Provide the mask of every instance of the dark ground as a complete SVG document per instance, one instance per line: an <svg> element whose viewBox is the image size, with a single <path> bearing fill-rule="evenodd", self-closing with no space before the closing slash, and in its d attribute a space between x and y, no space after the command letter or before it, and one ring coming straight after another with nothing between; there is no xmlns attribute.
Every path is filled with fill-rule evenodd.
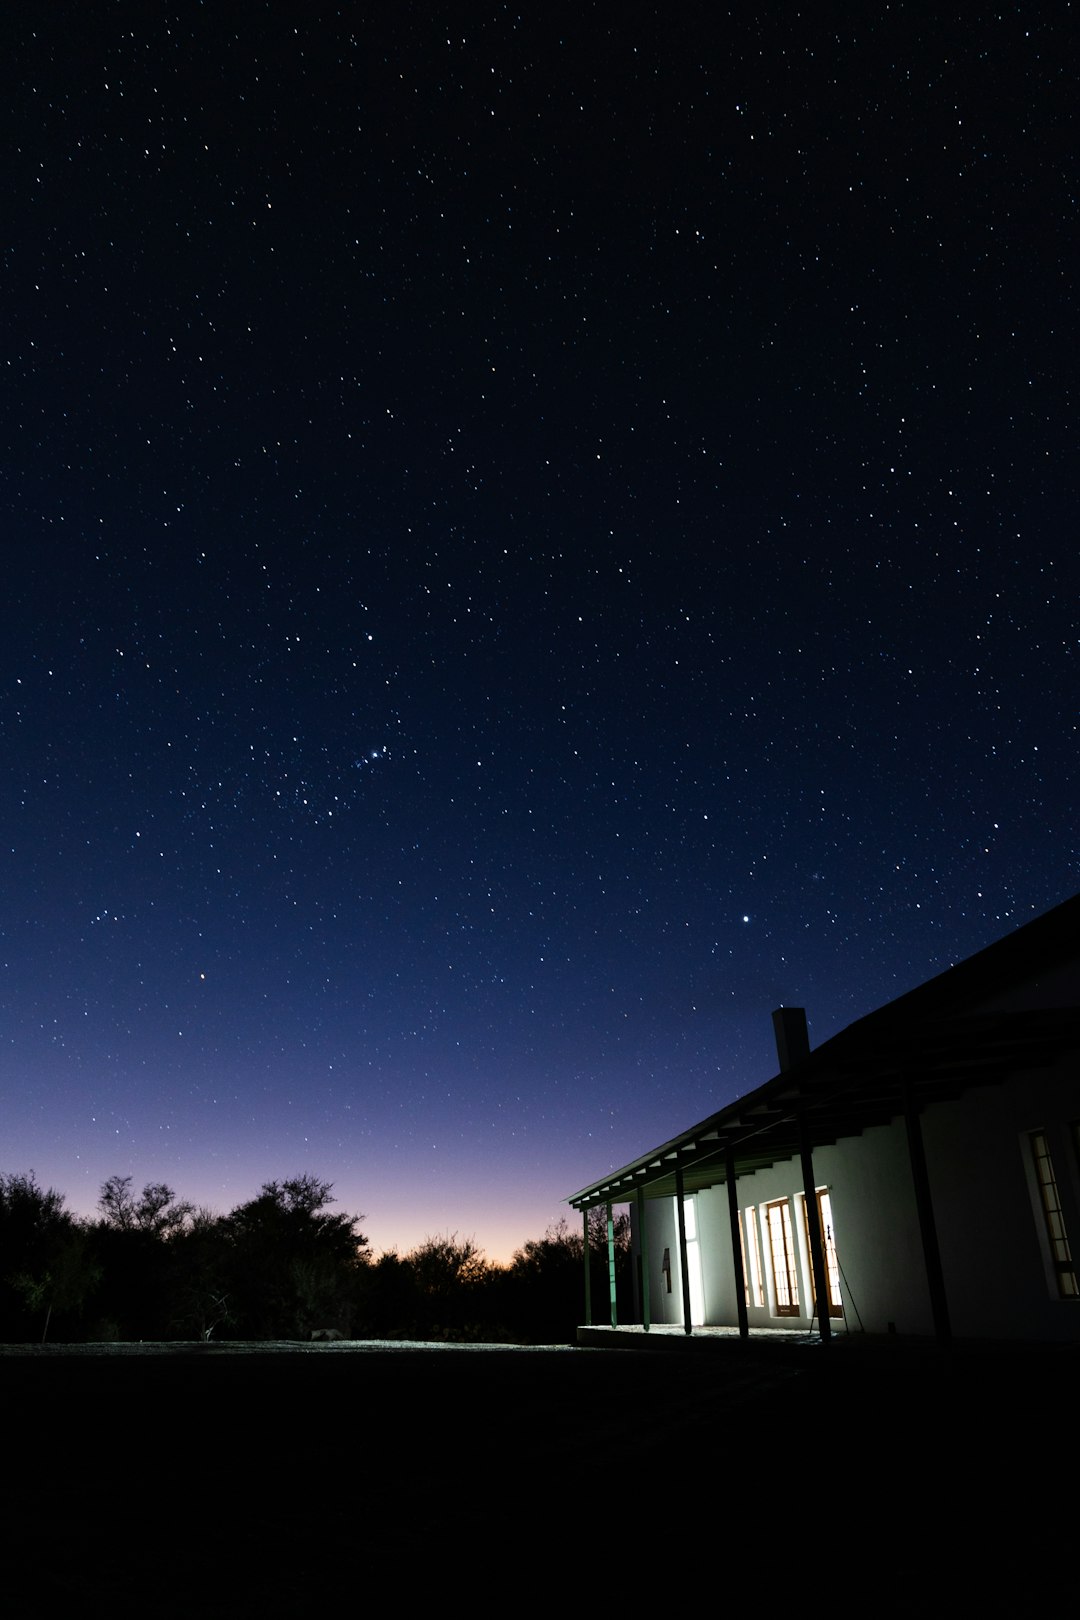
<svg viewBox="0 0 1080 1620"><path fill-rule="evenodd" d="M1016 1352L861 1346L773 1348L722 1344L712 1354L287 1348L234 1354L198 1346L75 1354L6 1351L0 1358L5 1394L5 1613L11 1617L94 1612L238 1616L377 1607L394 1613L433 1602L485 1612L731 1600L887 1612L1003 1609L1057 1589L1050 1549L1073 1548L1075 1519L1071 1474L1055 1484L1056 1458L1072 1457L1077 1351Z"/></svg>

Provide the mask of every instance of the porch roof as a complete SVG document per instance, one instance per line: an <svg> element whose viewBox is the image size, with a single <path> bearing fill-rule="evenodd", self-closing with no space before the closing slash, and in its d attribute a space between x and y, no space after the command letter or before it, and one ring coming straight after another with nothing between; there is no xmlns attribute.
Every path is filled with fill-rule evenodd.
<svg viewBox="0 0 1080 1620"><path fill-rule="evenodd" d="M796 1065L639 1158L578 1191L567 1200L576 1210L633 1199L640 1187L648 1198L674 1196L678 1167L687 1193L724 1182L729 1153L738 1177L798 1155L803 1127L815 1149L899 1116L909 1099L917 1107L955 1097L973 1086L1000 1083L1008 1074L1053 1063L1063 1052L1080 1047L1080 986L1075 964L1080 933L1080 895L962 963L839 1032ZM1025 1010L980 1011L1019 989Z"/></svg>

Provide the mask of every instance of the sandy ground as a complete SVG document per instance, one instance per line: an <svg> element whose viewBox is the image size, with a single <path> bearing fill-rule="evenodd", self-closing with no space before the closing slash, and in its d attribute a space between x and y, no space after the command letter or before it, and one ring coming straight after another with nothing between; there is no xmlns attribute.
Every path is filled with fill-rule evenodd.
<svg viewBox="0 0 1080 1620"><path fill-rule="evenodd" d="M489 1609L673 1599L704 1601L787 1593L793 1602L851 1602L886 1613L967 1608L980 1593L996 1612L1002 1595L1030 1580L1033 1549L1056 1531L1072 1540L1072 1493L1056 1499L1036 1482L1035 1424L1071 1440L1076 1353L973 1355L723 1346L717 1355L640 1355L630 1351L285 1344L266 1346L153 1345L0 1350L8 1439L4 1465L5 1612L8 1616L137 1611L154 1615L283 1615L316 1608L399 1609L433 1601ZM1031 1487L1016 1468L1016 1452L1031 1457Z"/></svg>

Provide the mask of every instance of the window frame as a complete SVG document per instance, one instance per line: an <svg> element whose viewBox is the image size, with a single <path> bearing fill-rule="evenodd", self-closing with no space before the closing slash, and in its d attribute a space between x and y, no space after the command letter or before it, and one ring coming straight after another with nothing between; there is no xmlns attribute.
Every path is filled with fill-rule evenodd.
<svg viewBox="0 0 1080 1620"><path fill-rule="evenodd" d="M791 1213L791 1198L785 1197L766 1202L764 1207L767 1243L773 1286L771 1314L776 1317L788 1318L802 1316L802 1310L799 1297L799 1262ZM783 1281L777 1267L778 1249L783 1263ZM777 1214L778 1225L774 1230L773 1215L774 1210Z"/></svg>
<svg viewBox="0 0 1080 1620"><path fill-rule="evenodd" d="M830 1189L826 1184L815 1189L825 1263L828 1297L828 1312L831 1318L842 1319L844 1315L839 1266L833 1229ZM814 1282L812 1252L810 1240L808 1205L805 1194L799 1194L803 1218L803 1235L806 1248L809 1296L814 1300L814 1314L821 1318Z"/></svg>
<svg viewBox="0 0 1080 1620"><path fill-rule="evenodd" d="M745 1297L748 1308L764 1309L767 1303L761 1255L761 1244L756 1205L746 1207L740 1214L739 1226L742 1251Z"/></svg>
<svg viewBox="0 0 1080 1620"><path fill-rule="evenodd" d="M1058 1179L1054 1167L1048 1129L1042 1128L1027 1132L1027 1147L1033 1178L1040 1237L1054 1297L1061 1300L1080 1300L1080 1283L1067 1232ZM1073 1129L1075 1143L1078 1129L1074 1124Z"/></svg>

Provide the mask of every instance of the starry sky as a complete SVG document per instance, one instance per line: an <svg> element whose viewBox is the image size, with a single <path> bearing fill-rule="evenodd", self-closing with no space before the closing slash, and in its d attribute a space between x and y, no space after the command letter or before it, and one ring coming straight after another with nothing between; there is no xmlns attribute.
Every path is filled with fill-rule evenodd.
<svg viewBox="0 0 1080 1620"><path fill-rule="evenodd" d="M4 84L0 729L0 1169L35 1171L88 1213L107 1174L166 1180L185 1196L226 1211L272 1177L315 1171L382 1249L457 1229L499 1259L558 1217L564 1196L772 1076L771 1008L805 1004L814 1044L1080 888L1077 845L1076 32L1067 6L713 6L120 3L8 7L0 25Z"/></svg>

